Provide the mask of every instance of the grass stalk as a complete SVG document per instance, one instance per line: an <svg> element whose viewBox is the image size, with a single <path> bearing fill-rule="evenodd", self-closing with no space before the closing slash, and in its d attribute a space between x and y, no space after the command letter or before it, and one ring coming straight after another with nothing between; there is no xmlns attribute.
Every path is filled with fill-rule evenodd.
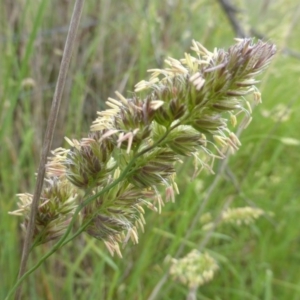
<svg viewBox="0 0 300 300"><path fill-rule="evenodd" d="M58 78L47 125L43 146L38 172L37 180L36 184L31 208L30 219L27 228L22 254L18 278L20 278L24 275L30 251L34 228L38 204L40 197L44 180L45 171L45 167L52 142L55 128L63 92L66 79L67 73L75 43L76 35L84 3L84 0L76 0L71 20L68 34L62 59ZM22 286L21 283L16 293L15 299L17 300L21 299Z"/></svg>

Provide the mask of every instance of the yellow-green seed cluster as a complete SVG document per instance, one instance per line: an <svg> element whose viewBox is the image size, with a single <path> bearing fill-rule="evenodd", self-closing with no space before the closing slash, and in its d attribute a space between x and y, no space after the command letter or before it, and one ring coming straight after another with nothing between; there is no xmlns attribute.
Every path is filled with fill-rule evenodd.
<svg viewBox="0 0 300 300"><path fill-rule="evenodd" d="M184 257L180 259L172 259L171 267L169 272L173 279L182 283L190 288L196 288L212 280L214 276L216 271L218 270L218 266L215 260L206 252L202 253L194 249L188 254Z"/></svg>

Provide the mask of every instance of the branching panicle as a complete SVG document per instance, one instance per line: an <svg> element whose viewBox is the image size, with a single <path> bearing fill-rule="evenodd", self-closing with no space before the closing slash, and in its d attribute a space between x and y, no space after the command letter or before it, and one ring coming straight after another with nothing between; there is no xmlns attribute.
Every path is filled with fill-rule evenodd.
<svg viewBox="0 0 300 300"><path fill-rule="evenodd" d="M39 207L39 213L36 223L36 235L41 243L62 235L66 228L74 210L78 205L82 205L81 218L86 232L96 238L103 240L111 254L117 253L121 257L119 243L125 243L130 239L136 244L138 240L138 229L143 231L145 222L143 206L160 211L164 204L159 187L165 187L166 199L174 201L175 195L178 191L175 179L176 175L175 166L182 158L192 156L195 160L195 173L198 173L198 165L212 172L212 164L215 158L223 158L225 150L236 151L240 145L238 138L228 129L237 125L237 116L243 112L246 118L243 123L244 128L251 120L251 107L244 96L253 93L253 104L261 103L261 96L255 85L258 81L254 78L267 67L275 53L275 45L259 41L255 44L252 39L241 39L227 51L222 49L211 52L204 48L200 43L193 41L194 56L187 54L180 60L170 58L166 59L167 68L148 70L151 74L149 81L144 80L136 85L135 93L130 100L116 91L117 99L109 98L107 102L109 109L98 113L98 118L93 122L89 136L78 141L67 139L71 146L69 150L60 148L54 151L47 164L47 179ZM28 194L20 194L19 209L13 214L24 215L26 223L32 196ZM105 188L111 184L113 185L107 192ZM86 201L88 197L96 198L92 201ZM120 174L125 177L118 181Z"/></svg>

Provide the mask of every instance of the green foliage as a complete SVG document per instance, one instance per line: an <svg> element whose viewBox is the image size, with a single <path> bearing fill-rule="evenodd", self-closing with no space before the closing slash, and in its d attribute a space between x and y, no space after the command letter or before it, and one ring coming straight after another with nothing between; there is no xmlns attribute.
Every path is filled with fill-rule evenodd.
<svg viewBox="0 0 300 300"><path fill-rule="evenodd" d="M192 183L193 168L190 162L180 167L179 189L182 193L176 197L176 203L167 203L160 215L146 211L147 226L137 245L128 245L123 251L123 258L111 258L102 242L93 240L87 235L82 235L56 253L27 280L24 286L25 299L147 299L168 269L167 256L175 257L181 248L180 258L195 248L208 252L218 262L219 268L213 280L198 290L198 299L300 299L298 260L298 244L299 182L300 174L298 121L300 117L298 83L298 58L289 55L289 51L283 51L263 77L261 88L263 104L255 109L252 122L240 138L242 145L224 169L221 162L214 167L216 177L201 173ZM96 111L105 108L104 101L117 90L122 93L134 89L134 84L146 76L146 70L155 66L161 67L163 60L169 56L180 58L183 51L188 52L193 37L210 49L231 46L234 34L216 1L139 1L129 0L117 2L106 0L86 2L78 43L78 48L74 54L53 148L63 145L63 136L78 138L86 135L90 123L96 116ZM17 0L13 3L3 1L1 10L0 59L0 155L0 184L1 188L0 209L0 259L1 279L0 299L4 298L16 279L22 242L19 220L6 214L16 208L15 193L33 190L43 134L51 101L72 6L70 1L43 0L38 2ZM255 0L241 23L254 27L282 49L298 49L296 1L276 0L268 7ZM233 207L256 206L268 212L251 226L238 226L217 221L220 215L229 205ZM168 278L157 294L157 299L183 299L188 295L188 289ZM213 231L203 232L198 214L202 216L209 211L216 225ZM33 259L46 253L51 246L51 242L36 248Z"/></svg>

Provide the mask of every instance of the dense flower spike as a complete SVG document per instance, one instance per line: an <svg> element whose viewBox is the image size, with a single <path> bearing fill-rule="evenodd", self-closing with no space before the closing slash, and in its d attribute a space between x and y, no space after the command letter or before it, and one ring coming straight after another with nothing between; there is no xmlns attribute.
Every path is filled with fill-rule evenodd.
<svg viewBox="0 0 300 300"><path fill-rule="evenodd" d="M84 206L81 213L86 232L95 238L102 239L111 253L121 255L119 243L126 243L130 237L134 243L138 243L138 229L142 230L145 223L143 215L143 205L160 212L164 202L160 192L160 187L164 187L166 194L166 201L174 199L177 192L175 164L185 157L192 156L195 160L195 175L198 170L198 165L212 172L212 163L215 158L223 158L226 151L235 152L241 144L230 128L237 126L238 116L243 113L246 117L240 126L245 127L251 120L251 111L250 98L246 95L253 93L253 104L261 103L261 96L255 85L258 81L254 78L266 68L275 53L275 46L261 41L255 43L250 39L242 39L226 51L222 49L211 52L204 48L200 43L193 41L194 56L187 54L180 60L170 58L166 59L167 68L148 70L152 74L148 82L144 80L136 85L135 93L128 99L116 91L117 99L109 98L107 103L109 109L98 113L98 118L92 123L90 136L79 140L67 140L71 146L70 150L61 148L55 150L47 165L47 178L37 220L37 234L43 242L59 236L63 233L74 210L80 203ZM13 214L25 215L25 226L31 200L30 194L20 194L20 209ZM85 200L92 196L94 201Z"/></svg>

